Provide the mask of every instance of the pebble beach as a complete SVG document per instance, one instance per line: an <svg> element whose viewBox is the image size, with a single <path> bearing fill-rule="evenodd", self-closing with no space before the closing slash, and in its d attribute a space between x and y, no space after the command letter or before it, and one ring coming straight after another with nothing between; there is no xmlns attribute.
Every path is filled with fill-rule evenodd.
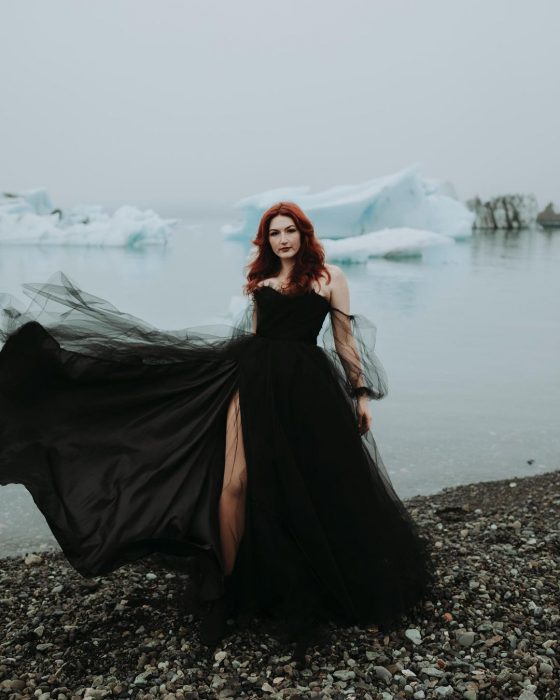
<svg viewBox="0 0 560 700"><path fill-rule="evenodd" d="M431 540L437 567L437 584L434 595L414 619L404 618L400 628L386 635L374 627L328 628L324 638L297 660L290 645L282 645L253 619L232 627L229 636L214 650L199 644L196 619L188 611L188 576L156 566L148 558L103 577L87 580L74 571L59 552L35 553L1 560L0 587L0 696L16 700L32 697L42 700L75 700L79 698L154 698L172 699L283 698L390 700L394 698L428 699L435 698L553 700L560 698L559 630L560 624L560 470L532 476L456 486L428 496L418 496L404 501L423 533Z"/></svg>

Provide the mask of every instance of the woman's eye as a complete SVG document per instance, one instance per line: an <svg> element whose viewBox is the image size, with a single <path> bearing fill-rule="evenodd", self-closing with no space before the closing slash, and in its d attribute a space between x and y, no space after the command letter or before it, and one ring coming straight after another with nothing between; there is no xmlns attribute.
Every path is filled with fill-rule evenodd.
<svg viewBox="0 0 560 700"><path fill-rule="evenodd" d="M293 228L287 230L287 233L295 233L296 231L297 230ZM272 231L274 232L270 232L270 236L275 236L280 232L276 231Z"/></svg>

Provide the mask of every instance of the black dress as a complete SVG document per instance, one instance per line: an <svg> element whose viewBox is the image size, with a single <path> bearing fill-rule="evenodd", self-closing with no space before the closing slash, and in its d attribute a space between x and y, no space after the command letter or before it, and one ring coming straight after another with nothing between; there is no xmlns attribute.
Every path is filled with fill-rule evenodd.
<svg viewBox="0 0 560 700"><path fill-rule="evenodd" d="M84 576L103 575L135 559L155 553L193 558L201 566L200 595L204 601L220 596L224 588L218 513L224 470L226 415L231 398L238 391L248 478L245 528L232 575L225 580L234 610L299 620L311 617L346 624L376 624L389 629L405 613L415 612L433 588L434 568L430 548L392 486L370 431L360 437L354 395L364 393L376 400L387 394L385 372L374 351L375 327L365 316L344 314L316 291L293 296L264 285L252 295L257 313L257 333L251 332L251 304L233 326L204 326L171 332L159 330L82 291L61 274L47 283L23 286L34 301L25 311L5 299L1 323L4 345L0 355L0 484L21 483L28 489L70 563Z"/></svg>

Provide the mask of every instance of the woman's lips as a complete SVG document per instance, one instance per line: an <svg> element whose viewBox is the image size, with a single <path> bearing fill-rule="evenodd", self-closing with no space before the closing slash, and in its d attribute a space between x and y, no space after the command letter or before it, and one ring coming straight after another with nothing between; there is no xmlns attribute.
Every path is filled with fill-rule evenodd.
<svg viewBox="0 0 560 700"><path fill-rule="evenodd" d="M283 247L285 248L280 248L281 251L288 250L291 248L289 247Z"/></svg>

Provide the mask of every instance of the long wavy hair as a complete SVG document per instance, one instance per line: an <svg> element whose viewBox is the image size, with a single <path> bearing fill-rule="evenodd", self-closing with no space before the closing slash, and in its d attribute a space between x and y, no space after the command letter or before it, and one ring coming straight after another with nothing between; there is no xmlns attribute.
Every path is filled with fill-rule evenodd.
<svg viewBox="0 0 560 700"><path fill-rule="evenodd" d="M325 254L322 246L316 237L312 223L296 203L280 201L274 204L263 214L259 224L256 237L250 242L257 247L255 254L248 266L247 282L244 288L245 294L250 295L262 280L276 276L281 268L281 260L273 251L270 245L269 238L270 221L277 215L284 215L291 218L300 233L301 242L300 247L296 254L294 265L291 272L287 288L287 294L297 294L311 291L313 281L318 280L324 273L330 283L331 276L325 264Z"/></svg>

